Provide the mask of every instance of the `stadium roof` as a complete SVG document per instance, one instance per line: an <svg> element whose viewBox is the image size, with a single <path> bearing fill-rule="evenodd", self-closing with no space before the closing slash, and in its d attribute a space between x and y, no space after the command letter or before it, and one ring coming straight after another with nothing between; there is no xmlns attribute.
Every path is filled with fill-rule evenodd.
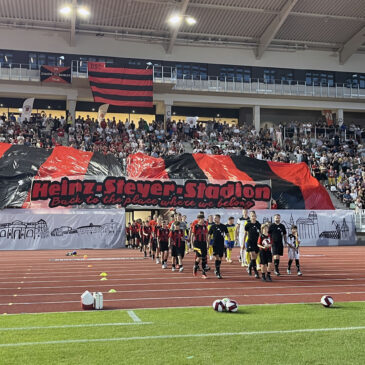
<svg viewBox="0 0 365 365"><path fill-rule="evenodd" d="M91 15L88 19L75 18L65 18L58 10L67 2L76 6L77 0L1 0L0 5L0 26L45 29L71 32L71 42L75 42L75 33L89 33L101 36L110 36L138 41L161 43L165 46L166 52L170 53L175 45L238 47L252 48L259 59L267 49L315 49L339 52L339 60L342 64L355 52L365 51L365 0L184 0L85 0L77 2L89 8ZM177 28L172 28L167 22L168 17L179 12L193 17L198 21L193 27L183 23Z"/></svg>

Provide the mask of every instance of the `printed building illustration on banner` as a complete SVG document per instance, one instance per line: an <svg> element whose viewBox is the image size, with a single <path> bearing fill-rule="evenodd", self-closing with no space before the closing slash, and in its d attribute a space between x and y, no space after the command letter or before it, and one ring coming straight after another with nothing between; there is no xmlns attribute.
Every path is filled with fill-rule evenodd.
<svg viewBox="0 0 365 365"><path fill-rule="evenodd" d="M288 223L284 218L281 222L285 227L288 233L290 231L292 226L297 224L299 237L302 239L314 239L319 237L319 227L317 214L313 211L311 211L307 218L302 217L298 218L296 222L295 221L292 214ZM269 217L263 217L263 223L272 223L273 221L272 217L268 218Z"/></svg>
<svg viewBox="0 0 365 365"><path fill-rule="evenodd" d="M75 229L71 227L67 226L62 226L54 229L51 233L52 236L62 236L68 234L100 234L102 233L107 234L111 234L116 232L118 227L117 223L112 220L111 221L111 222L103 224L104 225L95 225L92 223L86 226L81 226Z"/></svg>
<svg viewBox="0 0 365 365"><path fill-rule="evenodd" d="M349 228L346 222L345 218L344 218L341 226L335 221L333 219L332 224L333 226L334 224L335 230L329 231L323 231L319 236L320 238L339 239L345 239L349 238Z"/></svg>
<svg viewBox="0 0 365 365"><path fill-rule="evenodd" d="M46 222L42 219L36 222L24 222L17 220L11 223L0 224L0 238L13 239L40 238L45 238L49 236L49 230Z"/></svg>
<svg viewBox="0 0 365 365"><path fill-rule="evenodd" d="M301 218L297 219L296 224L298 227L298 231L299 237L304 238L317 238L319 235L319 227L317 214L313 211L311 211L308 216L307 218Z"/></svg>

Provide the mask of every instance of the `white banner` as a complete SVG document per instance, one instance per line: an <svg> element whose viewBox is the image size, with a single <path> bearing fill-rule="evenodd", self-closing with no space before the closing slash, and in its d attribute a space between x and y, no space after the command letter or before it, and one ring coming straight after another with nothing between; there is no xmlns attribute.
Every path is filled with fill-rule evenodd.
<svg viewBox="0 0 365 365"><path fill-rule="evenodd" d="M196 127L197 121L198 121L198 117L186 117L186 124L187 122L190 126L190 128L192 128Z"/></svg>
<svg viewBox="0 0 365 365"><path fill-rule="evenodd" d="M103 210L89 209L6 209L1 212L0 225L0 250L26 250L49 249L83 249L120 248L125 246L125 209L107 209Z"/></svg>
<svg viewBox="0 0 365 365"><path fill-rule="evenodd" d="M292 225L297 225L299 238L302 246L325 246L348 245L352 245L356 244L356 236L355 229L354 212L350 210L325 210L321 211L297 210L256 210L258 220L261 224L267 222L273 222L273 218L275 214L280 214L282 222L286 228L289 235ZM222 223L227 223L229 217L234 216L236 224L238 218L242 216L242 211L235 209L212 209L208 210L204 210L206 219L211 214L220 214ZM178 211L187 216L187 220L190 224L197 216L200 210L178 209Z"/></svg>
<svg viewBox="0 0 365 365"><path fill-rule="evenodd" d="M172 106L170 105L166 105L165 108L165 121L170 120L171 120L172 112Z"/></svg>
<svg viewBox="0 0 365 365"><path fill-rule="evenodd" d="M30 121L32 111L35 98L30 98L28 99L26 99L23 104L21 117L21 121L23 121L26 119L28 120L26 121Z"/></svg>
<svg viewBox="0 0 365 365"><path fill-rule="evenodd" d="M105 119L106 115L108 110L109 104L104 104L100 106L98 110L98 121L99 123Z"/></svg>

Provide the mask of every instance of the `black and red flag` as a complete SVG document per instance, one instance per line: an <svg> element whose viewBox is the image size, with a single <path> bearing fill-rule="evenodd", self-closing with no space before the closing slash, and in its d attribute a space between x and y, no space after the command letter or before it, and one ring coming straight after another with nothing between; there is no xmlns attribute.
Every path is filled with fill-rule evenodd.
<svg viewBox="0 0 365 365"><path fill-rule="evenodd" d="M95 102L106 103L111 105L133 107L138 107L153 108L153 73L152 69L121 68L108 66L103 62L88 62L88 75L91 88Z"/></svg>
<svg viewBox="0 0 365 365"><path fill-rule="evenodd" d="M260 160L242 156L209 155L200 153L156 158L139 153L128 156L127 171L128 177L136 179L199 179L211 182L218 181L240 181L244 182L271 181L272 196L277 202L279 209L293 209L320 210L335 209L326 189L312 176L308 167L305 163L293 164Z"/></svg>
<svg viewBox="0 0 365 365"><path fill-rule="evenodd" d="M71 81L71 69L70 67L58 66L51 66L43 65L40 69L40 76L41 82L45 82L66 83L70 83Z"/></svg>

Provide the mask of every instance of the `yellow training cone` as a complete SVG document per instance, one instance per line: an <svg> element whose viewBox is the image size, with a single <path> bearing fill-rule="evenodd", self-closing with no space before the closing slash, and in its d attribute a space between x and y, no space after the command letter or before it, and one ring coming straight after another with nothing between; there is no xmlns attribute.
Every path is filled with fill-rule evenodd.
<svg viewBox="0 0 365 365"><path fill-rule="evenodd" d="M115 289L111 289L107 292L110 293L116 293L116 290Z"/></svg>
<svg viewBox="0 0 365 365"><path fill-rule="evenodd" d="M83 257L84 259L88 259L86 258L89 256L85 255Z"/></svg>
<svg viewBox="0 0 365 365"><path fill-rule="evenodd" d="M102 272L102 274L101 272L99 276L106 277L108 274L106 272Z"/></svg>
<svg viewBox="0 0 365 365"><path fill-rule="evenodd" d="M103 277L99 280L103 281L108 280L106 277Z"/></svg>

